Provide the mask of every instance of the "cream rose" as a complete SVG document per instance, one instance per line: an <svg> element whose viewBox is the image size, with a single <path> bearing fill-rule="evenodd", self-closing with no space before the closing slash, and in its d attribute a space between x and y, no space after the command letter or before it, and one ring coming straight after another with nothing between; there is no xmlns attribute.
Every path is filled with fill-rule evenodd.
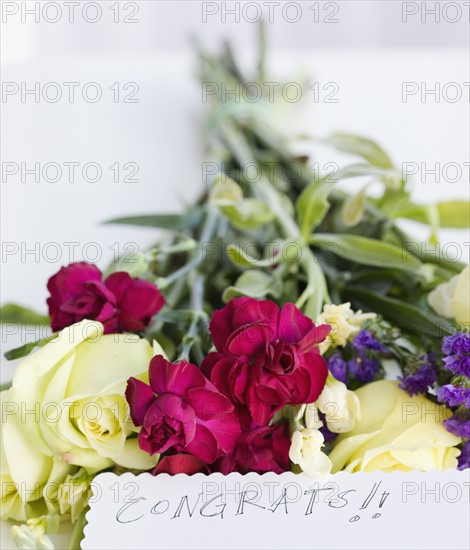
<svg viewBox="0 0 470 550"><path fill-rule="evenodd" d="M158 457L151 457L139 449L136 430L129 417L129 410L124 394L128 378L132 376L144 377L154 353L148 342L135 335L125 334L104 335L101 323L84 320L61 331L58 337L19 364L7 397L8 403L2 409L2 439L10 477L20 486L28 488L34 486L43 487L51 475L52 467L63 467L64 471L61 479L55 476L56 481L63 481L67 475L73 473L67 466L82 466L91 474L117 464L126 468L146 470L155 466Z"/></svg>
<svg viewBox="0 0 470 550"><path fill-rule="evenodd" d="M37 509L47 512L47 504L43 497L43 491L48 484L54 484L62 482L68 474L75 469L64 462L43 454L38 450L34 440L30 439L28 435L30 429L34 429L34 416L25 415L22 421L19 411L21 405L12 398L12 390L1 392L1 400L2 420L0 428L0 475L1 519L12 519L18 521L26 521L26 515L25 504L34 502Z"/></svg>
<svg viewBox="0 0 470 550"><path fill-rule="evenodd" d="M362 418L351 432L340 435L334 443L334 447L329 456L333 464L333 472L344 470L351 472L362 471L369 472L377 470L386 471L435 470L443 470L457 467L457 457L461 452L454 447L460 443L461 439L448 432L441 422L452 414L447 409L434 403L422 396L411 397L398 387L398 383L394 381L382 380L364 386L355 392L360 402Z"/></svg>
<svg viewBox="0 0 470 550"><path fill-rule="evenodd" d="M466 266L461 273L451 278L448 282L442 283L430 292L428 296L428 303L438 314L448 318L454 318L459 324L467 326L470 325L470 266Z"/></svg>

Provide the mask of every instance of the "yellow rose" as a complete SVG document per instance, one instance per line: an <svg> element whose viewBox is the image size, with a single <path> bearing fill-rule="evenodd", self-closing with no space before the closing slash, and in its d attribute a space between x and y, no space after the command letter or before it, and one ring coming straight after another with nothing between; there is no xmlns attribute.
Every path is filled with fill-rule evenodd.
<svg viewBox="0 0 470 550"><path fill-rule="evenodd" d="M448 282L442 283L430 292L428 296L428 303L438 314L448 318L453 318L461 325L470 326L470 266L466 266L461 273L451 278Z"/></svg>
<svg viewBox="0 0 470 550"><path fill-rule="evenodd" d="M32 506L40 513L48 513L48 504L44 497L45 486L62 482L69 473L73 471L73 467L61 461L56 460L51 456L44 455L36 449L34 442L27 437L27 430L23 429L25 424L20 422L20 416L13 413L19 405L11 399L12 390L1 392L2 422L0 429L0 478L1 486L0 490L1 508L0 518L21 521L26 521L26 503ZM26 422L35 421L25 417Z"/></svg>
<svg viewBox="0 0 470 550"><path fill-rule="evenodd" d="M144 377L154 352L149 343L135 335L125 334L103 335L103 327L99 322L83 321L61 331L58 337L18 365L8 397L8 406L2 426L5 453L11 476L18 483L39 483L43 486L51 474L53 460L63 465L82 466L91 474L117 464L126 468L146 470L154 466L158 457L151 457L139 449L136 430L129 418L129 409L124 396L127 380L131 376ZM60 482L72 471L65 471Z"/></svg>
<svg viewBox="0 0 470 550"><path fill-rule="evenodd" d="M436 470L443 470L457 467L457 457L461 452L454 447L461 442L460 438L448 432L441 422L451 415L450 411L434 403L422 396L411 397L398 387L397 381L381 380L364 386L355 392L359 398L362 416L352 431L338 437L329 456L333 464L333 473L343 470L351 472L362 471L369 472L377 470L385 471Z"/></svg>

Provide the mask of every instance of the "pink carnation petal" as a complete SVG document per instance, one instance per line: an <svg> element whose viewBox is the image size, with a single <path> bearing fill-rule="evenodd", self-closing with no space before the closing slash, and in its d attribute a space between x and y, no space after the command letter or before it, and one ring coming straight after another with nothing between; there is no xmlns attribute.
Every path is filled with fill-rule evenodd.
<svg viewBox="0 0 470 550"><path fill-rule="evenodd" d="M307 333L314 327L313 321L302 313L293 303L288 303L283 306L280 315L279 320L278 337L288 344L299 342L304 336Z"/></svg>
<svg viewBox="0 0 470 550"><path fill-rule="evenodd" d="M197 387L189 389L186 394L185 399L194 410L197 417L202 423L208 422L210 420L219 419L229 412L233 410L233 406L226 397L217 392L204 388Z"/></svg>
<svg viewBox="0 0 470 550"><path fill-rule="evenodd" d="M227 348L229 352L234 355L253 355L262 352L267 343L275 338L275 332L272 325L265 322L260 322L249 325L245 325L234 331L227 340Z"/></svg>
<svg viewBox="0 0 470 550"><path fill-rule="evenodd" d="M309 354L309 358L305 358L305 363L304 367L297 369L289 378L289 386L292 392L291 404L296 404L311 403L317 400L325 385L328 374L328 368L324 359L317 354Z"/></svg>
<svg viewBox="0 0 470 550"><path fill-rule="evenodd" d="M92 318L91 312L95 311L97 306L96 299L90 296L89 301L82 299L91 293L87 290L86 284L92 282L100 282L102 277L101 271L95 265L84 262L76 262L60 269L59 272L50 278L47 284L50 295L47 300L47 303L51 320L51 328L56 331L60 330L70 325L87 317ZM70 310L66 311L69 303L73 303Z"/></svg>
<svg viewBox="0 0 470 550"><path fill-rule="evenodd" d="M195 437L196 429L196 420L194 411L180 396L167 393L157 397L147 412L145 416L143 425L149 432L153 426L158 426L164 424L172 428L174 432L174 436L169 438L169 442L164 446L160 448L158 452L163 452L179 441L183 438L186 443L191 441Z"/></svg>
<svg viewBox="0 0 470 550"><path fill-rule="evenodd" d="M68 300L75 297L83 292L83 285L88 282L95 281L101 281L102 277L101 271L93 264L89 264L86 262L77 262L61 268L58 273L51 277L47 283L47 287L50 293L58 296L63 301Z"/></svg>
<svg viewBox="0 0 470 550"><path fill-rule="evenodd" d="M208 376L209 376L211 381L220 392L228 397L232 397L229 381L229 373L235 361L233 358L225 356L220 353L210 353L203 361L201 367L202 371Z"/></svg>
<svg viewBox="0 0 470 550"><path fill-rule="evenodd" d="M149 370L149 376L150 384L155 393L172 393L183 397L189 389L195 387L205 387L205 380L204 376L196 366L186 361L182 361L179 363L172 363L168 361L161 355L157 355L151 360Z"/></svg>
<svg viewBox="0 0 470 550"><path fill-rule="evenodd" d="M271 326L273 334L276 331L279 319L279 308L275 302L268 300L258 300L251 298L247 298L243 302L237 301L242 299L235 299L236 304L235 305L232 323L234 327L239 327L250 324L259 322L263 322Z"/></svg>
<svg viewBox="0 0 470 550"><path fill-rule="evenodd" d="M237 307L241 307L242 304L250 299L246 297L240 297L242 298L233 299L224 307L218 310L214 311L209 326L213 343L218 351L222 352L226 352L226 342L232 332L233 332L234 328L232 321L234 313Z"/></svg>
<svg viewBox="0 0 470 550"><path fill-rule="evenodd" d="M230 374L230 382L234 396L239 402L243 403L246 401L245 396L250 386L256 384L256 380L254 377L255 367L243 360L240 360L234 363L234 366Z"/></svg>
<svg viewBox="0 0 470 550"><path fill-rule="evenodd" d="M126 272L115 272L108 276L105 282L106 287L111 291L118 301L122 299L125 293L132 284L132 279L130 275Z"/></svg>
<svg viewBox="0 0 470 550"><path fill-rule="evenodd" d="M264 426L268 424L272 416L272 407L268 404L264 402L258 400L254 400L249 402L248 407L252 418L254 422L260 426Z"/></svg>
<svg viewBox="0 0 470 550"><path fill-rule="evenodd" d="M304 353L309 352L316 345L324 341L330 332L332 328L329 324L323 324L314 326L302 339L297 346L297 350Z"/></svg>
<svg viewBox="0 0 470 550"><path fill-rule="evenodd" d="M195 436L191 442L186 446L185 451L199 458L208 464L212 463L216 460L218 453L218 445L216 439L209 429L199 424L196 427L196 431Z"/></svg>
<svg viewBox="0 0 470 550"><path fill-rule="evenodd" d="M156 398L150 386L139 380L133 377L128 379L125 395L130 408L130 412L133 423L137 426L141 426L143 423L145 415L147 411Z"/></svg>
<svg viewBox="0 0 470 550"><path fill-rule="evenodd" d="M283 380L273 376L264 376L263 379L255 389L251 392L251 396L256 395L256 398L271 405L288 404L291 395L287 386L286 383L287 378L291 381L292 375L289 375L289 377L283 377Z"/></svg>
<svg viewBox="0 0 470 550"><path fill-rule="evenodd" d="M183 474L192 475L196 473L209 473L207 465L202 460L192 455L183 453L179 453L174 455L163 457L159 462L155 469L152 472L153 475L157 475L161 473L166 473L170 475Z"/></svg>
<svg viewBox="0 0 470 550"><path fill-rule="evenodd" d="M90 281L85 284L85 288L90 291L96 296L100 297L104 300L108 301L113 304L116 304L116 297L112 291L108 289L106 285L100 281Z"/></svg>
<svg viewBox="0 0 470 550"><path fill-rule="evenodd" d="M140 331L146 328L150 322L152 317L164 306L165 300L157 288L153 283L136 278L136 279L131 278L129 274L125 272L118 272L112 274L106 279L105 283L107 287L116 297L117 303L120 310L120 323L123 329L127 331Z"/></svg>
<svg viewBox="0 0 470 550"><path fill-rule="evenodd" d="M219 419L214 419L209 421L206 426L216 438L219 448L219 456L229 453L234 449L237 440L241 433L240 424L237 415L233 412L227 412Z"/></svg>

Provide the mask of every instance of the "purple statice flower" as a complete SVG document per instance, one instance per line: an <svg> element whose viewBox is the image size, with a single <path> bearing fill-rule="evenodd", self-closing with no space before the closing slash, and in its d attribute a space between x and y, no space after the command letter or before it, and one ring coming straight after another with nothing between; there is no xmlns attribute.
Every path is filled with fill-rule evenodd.
<svg viewBox="0 0 470 550"><path fill-rule="evenodd" d="M365 349L367 350L385 353L389 350L382 344L372 335L370 331L364 329L357 334L354 338L352 342L352 347L359 352L363 351Z"/></svg>
<svg viewBox="0 0 470 550"><path fill-rule="evenodd" d="M467 376L465 377L470 378L470 355L451 355L443 358L446 368L455 374L462 375Z"/></svg>
<svg viewBox="0 0 470 550"><path fill-rule="evenodd" d="M345 361L344 361L339 353L336 353L330 357L328 361L328 367L330 371L336 379L344 383L348 382L347 381L347 366Z"/></svg>
<svg viewBox="0 0 470 550"><path fill-rule="evenodd" d="M361 354L358 356L348 361L347 365L350 372L352 376L361 382L366 383L372 382L375 378L380 369L380 362L375 359L371 359Z"/></svg>
<svg viewBox="0 0 470 550"><path fill-rule="evenodd" d="M470 419L464 419L455 415L443 421L444 425L449 432L460 437L466 438L470 438Z"/></svg>
<svg viewBox="0 0 470 550"><path fill-rule="evenodd" d="M461 450L461 454L458 458L458 469L460 470L464 470L470 468L470 441L469 439L463 446Z"/></svg>
<svg viewBox="0 0 470 550"><path fill-rule="evenodd" d="M462 355L470 353L470 333L464 333L458 332L454 334L443 338L442 347L442 352L446 355Z"/></svg>
<svg viewBox="0 0 470 550"><path fill-rule="evenodd" d="M326 415L320 411L319 412L319 418L323 421L323 425L319 430L322 434L324 437L324 441L327 443L333 441L337 438L338 434L331 431L327 426L326 420Z"/></svg>
<svg viewBox="0 0 470 550"><path fill-rule="evenodd" d="M436 394L439 401L447 403L451 407L455 407L464 404L465 407L470 409L470 388L461 387L450 384L439 387Z"/></svg>
<svg viewBox="0 0 470 550"><path fill-rule="evenodd" d="M399 387L405 391L411 396L426 393L429 387L433 385L436 380L436 373L430 364L426 363L419 367L415 373L409 374L403 378L404 377L397 377L400 382Z"/></svg>

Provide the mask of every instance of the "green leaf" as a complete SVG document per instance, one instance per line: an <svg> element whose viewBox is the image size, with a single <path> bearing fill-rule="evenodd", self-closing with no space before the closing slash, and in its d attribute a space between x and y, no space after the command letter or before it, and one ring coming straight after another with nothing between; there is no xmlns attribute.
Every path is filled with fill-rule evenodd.
<svg viewBox="0 0 470 550"><path fill-rule="evenodd" d="M227 250L227 255L234 264L240 267L269 267L279 262L282 254L282 243L280 244L279 249L275 252L271 250L270 258L256 258L248 254L244 246L237 243L228 245Z"/></svg>
<svg viewBox="0 0 470 550"><path fill-rule="evenodd" d="M367 200L366 189L365 188L355 195L351 195L344 201L341 214L341 218L343 223L346 227L354 227L360 222L363 217Z"/></svg>
<svg viewBox="0 0 470 550"><path fill-rule="evenodd" d="M182 323L189 324L195 317L199 312L194 312L193 310L189 310L177 309L173 310L168 308L164 308L153 318L153 322L160 322L176 324Z"/></svg>
<svg viewBox="0 0 470 550"><path fill-rule="evenodd" d="M296 206L302 235L306 238L322 221L328 211L330 205L327 199L337 183L343 179L366 176L385 177L395 173L393 171L362 163L347 166L340 170L329 174L325 176L318 181L313 181L303 190L298 199Z"/></svg>
<svg viewBox="0 0 470 550"><path fill-rule="evenodd" d="M6 304L0 308L0 323L12 323L24 325L50 325L50 319L48 316L37 313L30 309L14 304Z"/></svg>
<svg viewBox="0 0 470 550"><path fill-rule="evenodd" d="M179 231L189 229L199 224L202 218L203 213L201 208L195 207L182 214L163 214L135 216L116 218L106 221L105 224L117 224L130 225L142 227L158 228Z"/></svg>
<svg viewBox="0 0 470 550"><path fill-rule="evenodd" d="M368 289L350 288L346 288L344 294L347 300L351 299L360 306L368 309L382 315L393 324L400 328L403 332L413 334L418 336L425 341L431 338L440 339L444 336L452 334L455 330L452 324L447 320L428 311L423 310L414 305L382 295Z"/></svg>
<svg viewBox="0 0 470 550"><path fill-rule="evenodd" d="M237 204L231 205L221 207L221 211L233 226L242 230L254 230L271 221L274 217L273 213L266 203L256 198L247 198Z"/></svg>
<svg viewBox="0 0 470 550"><path fill-rule="evenodd" d="M12 350L7 351L3 356L8 360L13 360L18 359L24 357L28 355L32 352L35 347L42 347L45 345L58 335L54 334L49 337L42 339L38 341L28 343L21 346Z"/></svg>
<svg viewBox="0 0 470 550"><path fill-rule="evenodd" d="M9 389L12 387L12 381L10 381L5 383L4 383L0 385L0 393Z"/></svg>
<svg viewBox="0 0 470 550"><path fill-rule="evenodd" d="M466 228L470 227L470 201L444 201L446 202L441 202L436 205L438 210L441 227L452 228Z"/></svg>
<svg viewBox="0 0 470 550"><path fill-rule="evenodd" d="M418 272L423 270L424 266L416 257L410 254L406 254L401 248L389 243L356 235L340 234L321 234L317 233L312 235L310 239L310 243L324 248L324 249L352 262L377 267L399 269L412 272Z"/></svg>
<svg viewBox="0 0 470 550"><path fill-rule="evenodd" d="M446 201L435 204L439 218L439 226L445 228L466 228L470 227L470 201ZM410 203L406 205L394 213L394 218L405 218L410 219L427 224L429 223L429 206Z"/></svg>
<svg viewBox="0 0 470 550"><path fill-rule="evenodd" d="M226 175L223 179L220 177L215 180L209 194L209 203L219 206L226 206L240 203L243 199L243 193L240 185Z"/></svg>
<svg viewBox="0 0 470 550"><path fill-rule="evenodd" d="M269 294L276 298L280 297L282 293L282 282L272 275L256 270L247 270L239 276L234 285L227 287L223 293L222 298L224 302L228 302L233 298L241 296L247 296L259 299L264 298Z"/></svg>
<svg viewBox="0 0 470 550"><path fill-rule="evenodd" d="M393 169L394 167L393 163L385 151L376 143L370 139L359 136L343 133L334 133L323 141L329 145L343 152L360 156L366 160L372 165L384 169Z"/></svg>

